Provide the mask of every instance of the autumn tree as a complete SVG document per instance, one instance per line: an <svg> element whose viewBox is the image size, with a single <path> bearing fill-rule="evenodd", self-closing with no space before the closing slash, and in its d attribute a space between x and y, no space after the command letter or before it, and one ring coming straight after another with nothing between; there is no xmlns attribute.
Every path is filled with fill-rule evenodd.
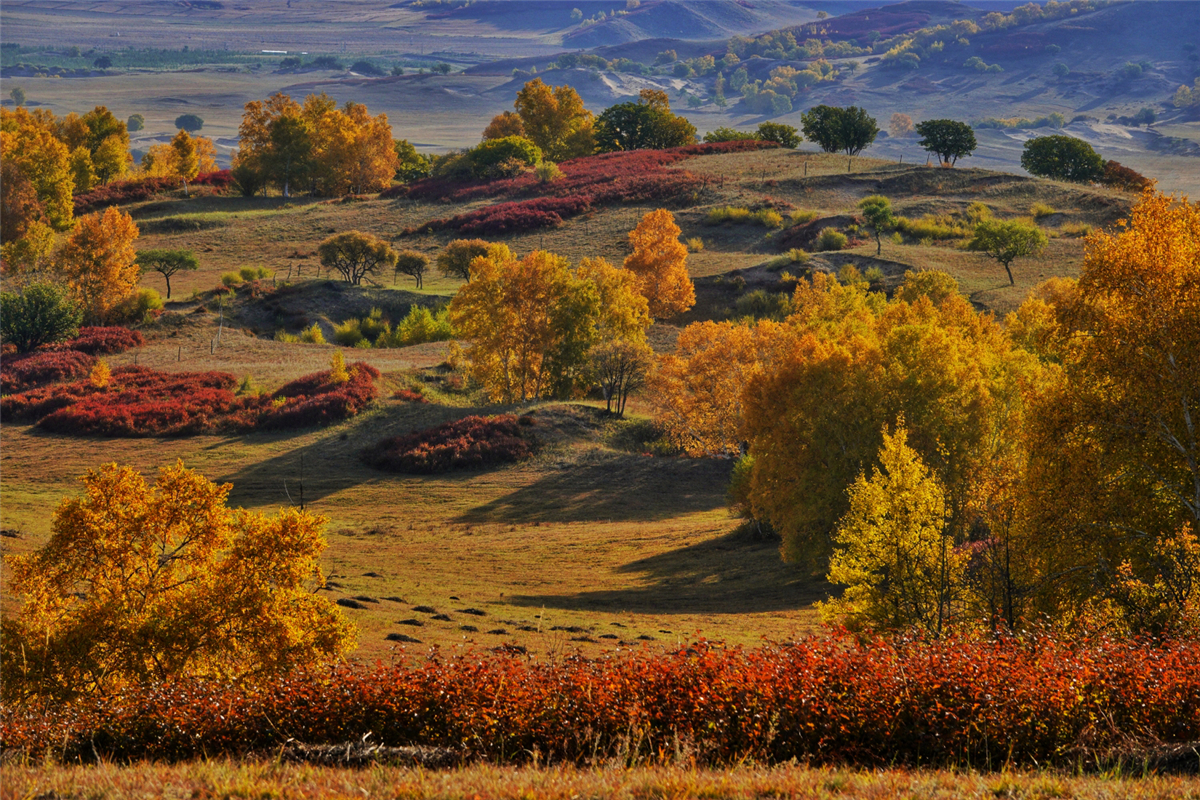
<svg viewBox="0 0 1200 800"><path fill-rule="evenodd" d="M538 77L525 84L518 93L514 105L524 131L522 135L531 140L549 160L558 162L592 154L595 148L595 140L593 130L594 115L585 108L579 94L570 86L549 87ZM503 124L511 127L511 120Z"/></svg>
<svg viewBox="0 0 1200 800"><path fill-rule="evenodd" d="M896 219L892 211L888 198L880 195L874 195L863 199L859 204L859 208L867 225L871 227L877 242L877 256L881 255L881 234L892 229L896 223Z"/></svg>
<svg viewBox="0 0 1200 800"><path fill-rule="evenodd" d="M493 117L483 132L482 139L486 140L503 138L511 136L528 138L525 129L521 116L514 112L506 111Z"/></svg>
<svg viewBox="0 0 1200 800"><path fill-rule="evenodd" d="M592 350L591 359L592 367L606 403L606 411L620 416L624 415L629 394L642 386L653 364L653 350L644 342L620 339L611 341L603 341Z"/></svg>
<svg viewBox="0 0 1200 800"><path fill-rule="evenodd" d="M829 566L828 581L846 587L841 597L822 605L822 617L845 624L853 630L898 631L915 630L933 639L946 634L955 615L962 613L967 556L958 549L947 524L951 513L944 487L907 442L907 431L901 426L893 433L883 432L878 465L869 478L861 474L849 489L848 510L839 522L834 538L835 547Z"/></svg>
<svg viewBox="0 0 1200 800"><path fill-rule="evenodd" d="M100 183L107 183L126 174L132 162L132 158L129 151L129 137L126 123L118 119L105 106L96 106L93 110L83 115L81 121L87 130L86 145L90 153L96 176Z"/></svg>
<svg viewBox="0 0 1200 800"><path fill-rule="evenodd" d="M290 197L292 183L306 180L312 167L312 146L309 123L297 115L283 115L271 122L268 134L269 146L261 157L261 163L268 174L272 175L279 186L283 197Z"/></svg>
<svg viewBox="0 0 1200 800"><path fill-rule="evenodd" d="M424 254L414 250L401 250L397 255L394 270L396 275L403 274L414 278L418 290L423 289L423 277L428 267L429 259Z"/></svg>
<svg viewBox="0 0 1200 800"><path fill-rule="evenodd" d="M30 352L43 345L62 341L77 335L82 319L82 310L64 287L51 283L33 283L16 292L0 292L0 337L6 343L12 344L21 353Z"/></svg>
<svg viewBox="0 0 1200 800"><path fill-rule="evenodd" d="M138 236L138 230L130 215L110 206L106 211L85 215L79 219L75 229L56 256L56 267L82 305L87 318L91 320L104 320L116 305L133 291L141 274L133 244Z"/></svg>
<svg viewBox="0 0 1200 800"><path fill-rule="evenodd" d="M5 699L10 702L36 697L66 700L131 684L193 676L227 681L281 674L342 656L352 646L354 630L330 600L313 592L324 583L316 560L324 548L323 517L290 508L271 515L227 508L230 484L216 485L180 464L163 469L152 487L134 469L110 464L83 475L83 496L65 499L54 514L49 543L32 554L10 557L13 592L24 601L19 616L6 618L2 649Z"/></svg>
<svg viewBox="0 0 1200 800"><path fill-rule="evenodd" d="M629 236L633 252L624 260L624 267L637 276L641 293L648 299L650 315L655 318L670 318L690 309L695 303L694 285L687 271L687 248L678 239L681 232L669 210L660 209L646 214Z"/></svg>
<svg viewBox="0 0 1200 800"><path fill-rule="evenodd" d="M199 263L194 253L190 250L154 249L149 249L138 252L137 257L137 262L140 268L144 271L148 270L157 272L163 276L166 283L166 298L171 298L171 277L180 271L194 271L198 269Z"/></svg>
<svg viewBox="0 0 1200 800"><path fill-rule="evenodd" d="M958 291L935 304L930 296L916 292L912 300L889 300L863 283L840 284L831 277L819 274L797 286L791 315L780 329L785 335L773 343L768 365L749 376L741 397L743 408L742 435L754 460L749 492L754 516L772 525L781 534L786 558L820 564L829 554L836 522L846 513L846 489L877 455L882 444L880 430L904 420L908 441L945 486L951 513L949 525L960 542L969 530L982 483L1015 466L1026 405L1021 387L1037 385L1043 368L1035 357L1014 351L998 322L976 312Z"/></svg>
<svg viewBox="0 0 1200 800"><path fill-rule="evenodd" d="M968 250L984 253L1002 264L1010 281L1010 285L1015 285L1015 281L1011 268L1011 263L1018 258L1038 256L1049 243L1046 234L1035 224L1018 219L1005 221L997 220L982 220L976 227L974 235L967 245Z"/></svg>
<svg viewBox="0 0 1200 800"><path fill-rule="evenodd" d="M28 180L34 191L47 221L56 231L69 230L73 221L73 195L74 183L70 163L70 151L50 127L21 107L13 112L0 108L0 161L9 162Z"/></svg>
<svg viewBox="0 0 1200 800"><path fill-rule="evenodd" d="M595 338L594 321L599 310L599 297L593 283L574 277L565 258L537 250L519 261L505 245L490 245L486 254L473 260L471 281L460 288L450 306L451 321L461 337L471 343L467 353L473 374L495 402L523 402L562 392L571 387L562 385L579 376Z"/></svg>
<svg viewBox="0 0 1200 800"><path fill-rule="evenodd" d="M370 234L354 231L350 231L328 237L318 246L317 253L322 266L341 275L344 280L352 285L360 285L363 279L376 274L379 270L394 267L397 259L397 254L387 243Z"/></svg>
<svg viewBox="0 0 1200 800"><path fill-rule="evenodd" d="M401 139L394 142L394 150L397 156L398 164L396 175L396 179L402 182L407 183L427 177L431 173L432 161L430 157L418 152L414 146L406 140Z"/></svg>
<svg viewBox="0 0 1200 800"><path fill-rule="evenodd" d="M1082 271L1073 298L1054 309L1069 332L1063 359L1063 379L1040 397L1029 449L1036 454L1029 479L1031 526L1038 530L1043 574L1047 575L1046 606L1080 610L1101 590L1129 615L1126 625L1148 617L1137 596L1118 584L1138 584L1161 597L1162 613L1177 620L1189 612L1189 586L1200 586L1200 564L1188 557L1188 538L1200 529L1200 426L1195 423L1200 402L1200 210L1185 200L1147 190L1126 223L1109 232L1095 232L1087 240ZM1190 574L1179 565L1192 563Z"/></svg>
<svg viewBox="0 0 1200 800"><path fill-rule="evenodd" d="M461 239L450 241L435 260L442 275L449 278L455 278L471 282L471 263L476 258L487 254L490 243L480 239Z"/></svg>
<svg viewBox="0 0 1200 800"><path fill-rule="evenodd" d="M199 164L195 142L192 139L187 130L181 129L171 141L172 157L174 172L179 176L183 183L185 197L188 196L188 181L196 176L199 170Z"/></svg>
<svg viewBox="0 0 1200 800"><path fill-rule="evenodd" d="M893 138L903 138L912 134L914 130L914 123L910 116L897 111L891 116L889 124L889 136Z"/></svg>
<svg viewBox="0 0 1200 800"><path fill-rule="evenodd" d="M775 345L779 331L774 322L760 322L755 327L738 323L705 321L687 326L680 332L674 351L663 355L649 381L649 396L657 423L673 446L693 456L740 455L744 449L743 424L743 389L762 364L769 361L768 351Z"/></svg>
<svg viewBox="0 0 1200 800"><path fill-rule="evenodd" d="M916 132L922 137L918 144L929 152L938 155L941 166L952 167L960 157L970 156L977 146L976 138L972 129L969 125L960 121L945 119L934 119L920 122L916 126Z"/></svg>
<svg viewBox="0 0 1200 800"><path fill-rule="evenodd" d="M43 206L32 183L21 169L12 161L5 159L0 162L0 243L7 244L23 237L32 223L44 221L45 215Z"/></svg>

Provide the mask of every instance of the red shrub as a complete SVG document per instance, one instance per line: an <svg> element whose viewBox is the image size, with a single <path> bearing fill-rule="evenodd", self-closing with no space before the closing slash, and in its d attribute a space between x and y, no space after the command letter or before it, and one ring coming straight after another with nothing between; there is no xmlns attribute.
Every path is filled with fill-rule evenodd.
<svg viewBox="0 0 1200 800"><path fill-rule="evenodd" d="M343 384L330 382L328 371L311 374L285 385L272 396L276 399L285 398L285 403L277 408L273 406L265 412L258 424L259 427L271 429L305 427L337 421L354 416L366 407L377 395L375 380L380 377L379 371L366 363L359 362L350 367L351 379Z"/></svg>
<svg viewBox="0 0 1200 800"><path fill-rule="evenodd" d="M517 418L512 414L489 417L471 416L411 434L382 441L362 453L363 462L380 469L411 474L426 474L439 473L461 468L471 468L518 461L531 455L533 449L529 441L523 438Z"/></svg>
<svg viewBox="0 0 1200 800"><path fill-rule="evenodd" d="M238 380L228 372L166 373L143 367L129 366L114 369L109 385L100 390L86 380L44 388L0 398L0 410L12 419L36 420L40 428L62 434L131 437L165 436L232 431L305 427L349 418L360 412L376 396L378 371L366 364L355 364L350 382L331 384L328 371L311 375L289 384L272 396L238 396L233 392Z"/></svg>
<svg viewBox="0 0 1200 800"><path fill-rule="evenodd" d="M409 402L420 403L428 403L427 399L421 392L410 389L399 389L393 395L393 399Z"/></svg>
<svg viewBox="0 0 1200 800"><path fill-rule="evenodd" d="M1140 173L1115 161L1110 160L1105 162L1104 172L1100 183L1119 189L1135 192L1140 192L1151 185L1152 181Z"/></svg>
<svg viewBox="0 0 1200 800"><path fill-rule="evenodd" d="M66 706L51 703L0 710L0 734L7 749L22 749L32 758L180 759L269 752L290 739L310 744L358 741L369 731L378 744L442 746L457 749L466 758L521 762L537 751L548 760L586 763L618 758L661 758L669 748L683 747L705 765L796 760L843 764L969 765L987 769L1007 765L1072 765L1146 745L1187 743L1200 739L1200 643L1066 642L1036 636L1027 640L857 643L836 638L746 650L697 643L667 654L629 653L598 659L568 657L545 663L504 656L433 654L425 661L315 672L244 687L195 682L144 685Z"/></svg>
<svg viewBox="0 0 1200 800"><path fill-rule="evenodd" d="M231 170L225 169L201 174L196 176L191 183L198 186L211 186L221 190L229 189L234 183Z"/></svg>
<svg viewBox="0 0 1200 800"><path fill-rule="evenodd" d="M773 148L779 146L773 142L736 141L700 144L664 150L643 150L595 155L564 162L560 165L563 177L548 183L540 183L531 175L527 174L504 180L460 182L437 178L426 179L407 187L407 197L462 202L483 197L502 196L540 195L542 199L505 202L451 218L434 220L414 230L457 228L464 232L488 234L557 226L564 220L595 207L668 200L685 196L704 185L707 179L681 169L667 169L669 165L695 156Z"/></svg>
<svg viewBox="0 0 1200 800"><path fill-rule="evenodd" d="M173 177L159 177L115 182L100 186L88 192L74 196L74 214L78 216L107 206L130 203L148 199L155 196L181 187L180 181Z"/></svg>
<svg viewBox="0 0 1200 800"><path fill-rule="evenodd" d="M0 364L0 394L6 395L26 391L45 384L87 376L97 360L86 353L73 350L53 350L29 353L24 355L6 356Z"/></svg>
<svg viewBox="0 0 1200 800"><path fill-rule="evenodd" d="M144 346L144 340L140 332L127 328L115 326L108 327L85 327L80 329L78 337L65 343L60 347L94 355L118 354L132 348Z"/></svg>

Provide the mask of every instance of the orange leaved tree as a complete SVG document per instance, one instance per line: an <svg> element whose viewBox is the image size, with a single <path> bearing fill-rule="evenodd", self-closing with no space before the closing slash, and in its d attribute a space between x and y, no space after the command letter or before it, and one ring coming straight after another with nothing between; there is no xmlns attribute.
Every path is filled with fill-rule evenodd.
<svg viewBox="0 0 1200 800"><path fill-rule="evenodd" d="M277 674L344 654L352 644L354 631L331 601L313 592L323 581L316 559L324 548L323 517L290 508L271 515L226 508L230 485L217 485L179 464L163 469L152 487L132 468L108 464L83 476L84 495L64 500L55 513L50 541L34 554L10 557L14 593L24 601L19 616L6 618L1 649L5 698L10 701L40 696L62 699L115 688L124 684L189 675L234 680Z"/></svg>
<svg viewBox="0 0 1200 800"><path fill-rule="evenodd" d="M696 303L694 285L687 271L687 248L678 239L681 232L669 210L660 209L646 214L629 236L634 251L624 260L624 266L638 276L641 293L648 299L650 315L655 318L670 318L686 311Z"/></svg>
<svg viewBox="0 0 1200 800"><path fill-rule="evenodd" d="M103 321L116 304L132 293L140 277L140 269L136 261L137 255L133 245L139 234L137 227L130 215L110 206L106 211L86 215L80 218L74 231L57 254L56 266L82 305L88 318L97 321Z"/></svg>

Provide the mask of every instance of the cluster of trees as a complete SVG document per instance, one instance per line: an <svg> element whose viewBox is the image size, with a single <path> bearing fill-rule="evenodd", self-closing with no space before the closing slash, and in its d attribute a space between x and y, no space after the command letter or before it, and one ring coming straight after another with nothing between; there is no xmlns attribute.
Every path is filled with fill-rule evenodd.
<svg viewBox="0 0 1200 800"><path fill-rule="evenodd" d="M480 160L477 152L491 141L509 140L508 149L519 147L513 139L524 139L537 148L537 157L530 151L527 156L504 154L531 165L544 158L554 163L597 153L642 149L659 149L687 145L696 142L696 128L686 119L672 113L668 96L664 91L646 89L641 91L638 100L612 105L597 117L585 108L579 94L570 86L549 87L540 78L529 81L517 95L514 112L504 112L493 118L483 132L484 143L464 155L473 162ZM448 159L434 166L435 173L448 173L454 169Z"/></svg>
<svg viewBox="0 0 1200 800"><path fill-rule="evenodd" d="M348 102L341 108L324 93L307 96L302 105L281 92L265 100L247 103L239 130L240 144L234 159L233 174L242 192L249 196L265 190L269 184L277 186L286 198L296 186L318 194L338 195L380 191L390 185L401 165L386 114L371 116L365 105Z"/></svg>
<svg viewBox="0 0 1200 800"><path fill-rule="evenodd" d="M780 534L786 558L808 563L848 589L826 612L858 629L917 629L930 636L979 627L1019 628L1045 618L1069 626L1166 634L1197 631L1200 608L1200 430L1193 423L1200 399L1200 209L1148 191L1123 229L1091 235L1080 280L1055 279L1040 286L1004 324L974 310L950 277L938 272L910 273L892 300L856 280L843 285L821 273L799 284L785 322L704 323L687 327L652 379L650 395L667 436L689 453L741 455L730 496L741 511Z"/></svg>
<svg viewBox="0 0 1200 800"><path fill-rule="evenodd" d="M522 402L542 397L571 397L599 385L611 410L622 414L628 394L643 380L653 358L645 334L653 318L673 317L695 304L694 287L686 271L686 247L677 240L680 232L668 210L649 212L630 235L633 251L620 269L601 259L584 259L574 271L564 257L540 250L518 259L507 246L481 242L463 243L457 262L483 249L469 261L469 282L460 288L449 309L456 334L470 343L467 352L471 373L496 402Z"/></svg>
<svg viewBox="0 0 1200 800"><path fill-rule="evenodd" d="M844 108L825 105L818 105L801 115L802 129L806 139L818 145L826 152L844 151L849 156L857 155L874 141L878 133L878 129L875 119L869 116L864 109L854 106Z"/></svg>

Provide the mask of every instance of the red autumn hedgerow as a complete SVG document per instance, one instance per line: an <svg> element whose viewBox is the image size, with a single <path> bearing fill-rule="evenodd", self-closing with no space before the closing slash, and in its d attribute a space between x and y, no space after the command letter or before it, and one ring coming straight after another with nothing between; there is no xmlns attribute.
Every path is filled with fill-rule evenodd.
<svg viewBox="0 0 1200 800"><path fill-rule="evenodd" d="M701 763L780 762L794 758L822 763L877 765L1068 765L1145 746L1200 740L1200 642L1099 641L1069 643L1039 636L1021 640L858 643L837 637L743 650L698 643L667 654L625 653L598 659L569 657L548 663L471 652L447 658L434 651L427 659L293 676L246 687L190 682L133 686L113 696L89 699L67 706L49 704L0 709L0 732L6 748L22 749L32 758L182 759L270 751L290 739L311 744L360 741L369 731L373 744L447 746L470 758L507 762L528 760L535 751L545 760L587 763L616 758L657 758L683 747Z"/></svg>

